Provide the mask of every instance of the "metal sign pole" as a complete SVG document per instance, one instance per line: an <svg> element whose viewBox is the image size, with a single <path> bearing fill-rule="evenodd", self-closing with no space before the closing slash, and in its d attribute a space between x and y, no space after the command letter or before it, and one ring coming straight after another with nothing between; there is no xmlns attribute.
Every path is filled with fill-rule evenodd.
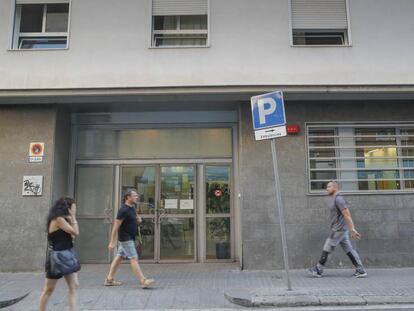
<svg viewBox="0 0 414 311"><path fill-rule="evenodd" d="M274 174L275 178L275 182L276 198L279 216L282 243L284 263L287 279L287 287L290 292L292 288L289 270L289 262L287 245L285 221L282 202L280 184L278 166L276 148L276 139L271 139L271 145L273 164Z"/></svg>

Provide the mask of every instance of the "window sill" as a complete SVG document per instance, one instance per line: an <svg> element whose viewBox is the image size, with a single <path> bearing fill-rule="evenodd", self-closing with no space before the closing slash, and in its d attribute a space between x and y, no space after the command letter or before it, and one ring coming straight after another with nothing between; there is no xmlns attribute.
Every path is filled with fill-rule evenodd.
<svg viewBox="0 0 414 311"><path fill-rule="evenodd" d="M161 47L151 46L147 48L149 49L201 49L208 48L212 47L209 45L205 45L207 46L159 46Z"/></svg>
<svg viewBox="0 0 414 311"><path fill-rule="evenodd" d="M401 190L393 190L395 191L389 190L391 191L352 191L348 192L344 191L339 191L339 193L345 196L350 195L354 195L352 196L359 195L408 195L412 195L414 194L414 190L405 191ZM315 193L309 192L308 191L307 196L327 196L327 193Z"/></svg>
<svg viewBox="0 0 414 311"><path fill-rule="evenodd" d="M6 51L11 52L16 52L25 51L23 52L30 51L65 51L69 50L69 47L65 47L67 48L53 48L37 49L9 49Z"/></svg>
<svg viewBox="0 0 414 311"><path fill-rule="evenodd" d="M333 47L338 48L347 48L352 47L352 44L342 45L295 45L291 44L290 47L295 48L326 48L324 47L331 48Z"/></svg>

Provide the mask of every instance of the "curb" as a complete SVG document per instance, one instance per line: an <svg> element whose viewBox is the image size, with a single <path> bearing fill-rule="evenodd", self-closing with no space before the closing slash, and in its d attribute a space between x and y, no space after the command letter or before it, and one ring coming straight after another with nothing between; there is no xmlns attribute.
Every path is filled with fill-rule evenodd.
<svg viewBox="0 0 414 311"><path fill-rule="evenodd" d="M239 291L227 292L223 293L225 298L232 303L237 305L250 308L255 307L299 307L332 306L356 306L398 304L414 304L414 296L387 296L363 295L333 296L298 293L275 295L260 295L247 291L237 290Z"/></svg>

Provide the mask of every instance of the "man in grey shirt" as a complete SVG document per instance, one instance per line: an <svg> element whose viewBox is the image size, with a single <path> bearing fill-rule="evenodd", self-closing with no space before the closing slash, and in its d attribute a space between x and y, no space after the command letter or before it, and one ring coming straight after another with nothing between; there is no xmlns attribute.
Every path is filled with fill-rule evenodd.
<svg viewBox="0 0 414 311"><path fill-rule="evenodd" d="M323 269L329 254L333 252L336 246L340 245L351 260L356 269L354 276L358 278L362 278L368 276L363 266L361 259L355 249L354 249L350 240L349 233L350 233L352 239L360 239L361 235L357 231L354 226L348 203L346 201L342 195L338 193L338 186L336 182L333 181L328 183L327 187L328 197L328 205L330 212L330 225L331 233L324 245L321 257L317 265L309 269L309 272L315 277L322 277Z"/></svg>

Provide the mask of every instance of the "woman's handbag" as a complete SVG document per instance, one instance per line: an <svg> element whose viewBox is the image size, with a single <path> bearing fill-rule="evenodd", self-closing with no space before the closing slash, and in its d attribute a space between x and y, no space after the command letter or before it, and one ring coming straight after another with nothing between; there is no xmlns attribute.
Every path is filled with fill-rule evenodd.
<svg viewBox="0 0 414 311"><path fill-rule="evenodd" d="M77 272L82 268L79 261L78 256L74 248L63 250L58 251L54 250L49 246L49 250L50 272L53 276L62 276L70 274Z"/></svg>

